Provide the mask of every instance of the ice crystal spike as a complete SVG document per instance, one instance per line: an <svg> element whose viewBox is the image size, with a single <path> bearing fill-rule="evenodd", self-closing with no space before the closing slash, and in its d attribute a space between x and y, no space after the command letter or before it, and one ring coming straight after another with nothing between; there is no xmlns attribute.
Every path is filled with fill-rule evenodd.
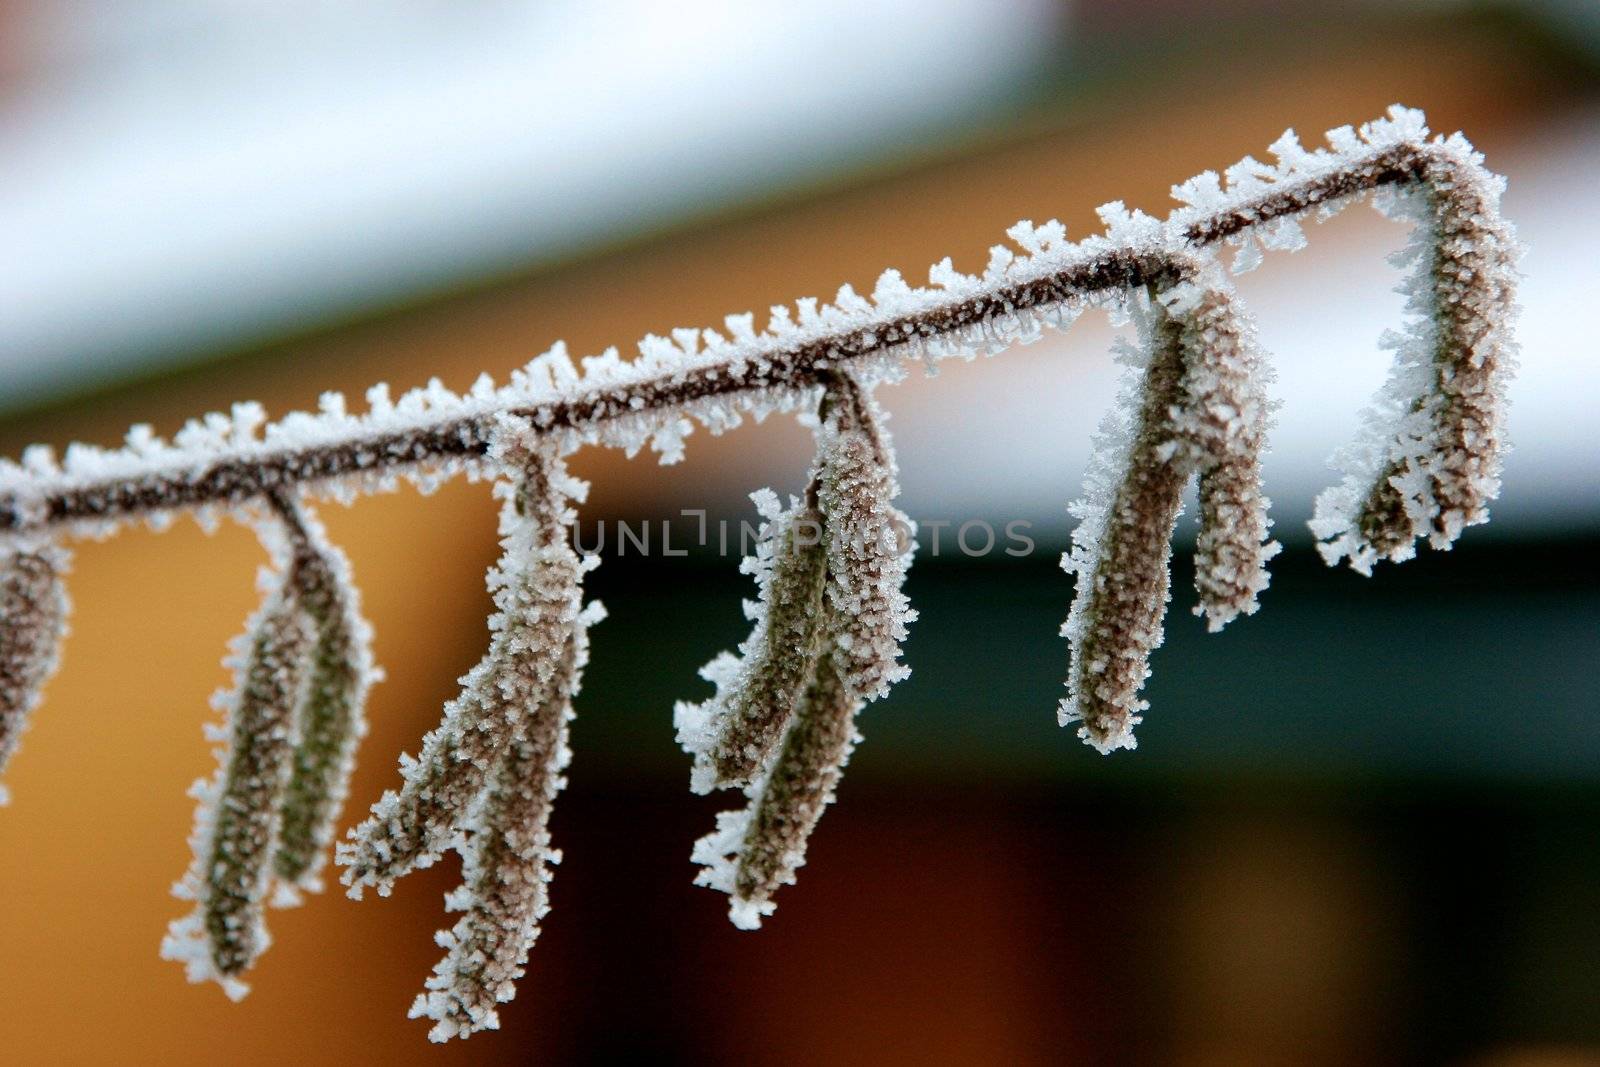
<svg viewBox="0 0 1600 1067"><path fill-rule="evenodd" d="M52 545L16 552L0 558L0 777L4 772L33 711L41 699L42 687L58 666L60 644L65 636L68 602L63 577L68 561L66 551ZM0 807L9 801L5 786L0 783Z"/></svg>
<svg viewBox="0 0 1600 1067"><path fill-rule="evenodd" d="M320 874L334 835L335 825L348 792L356 745L365 732L364 713L367 691L378 676L371 654L371 628L360 613L359 595L351 581L348 559L329 540L316 516L292 498L278 493L270 501L289 538L292 558L286 583L299 611L307 617L313 631L305 696L296 714L297 737L273 863L280 884L279 903L293 903L297 891L320 891Z"/></svg>
<svg viewBox="0 0 1600 1067"><path fill-rule="evenodd" d="M580 560L564 534L573 517L567 501L586 488L569 477L558 457L533 438L526 421L502 417L490 458L507 473L495 486L503 501L500 524L502 556L487 578L498 611L489 619L490 649L464 679L461 694L446 705L442 723L426 737L420 758L404 766L402 789L385 794L337 852L351 897L359 898L367 885L386 895L396 879L416 868L431 866L447 849L460 843L471 806L482 792L509 745L525 730L527 716L537 707L550 680L558 674L581 609L580 578L595 560Z"/></svg>
<svg viewBox="0 0 1600 1067"><path fill-rule="evenodd" d="M236 687L216 700L224 715L218 770L212 778L199 780L191 791L198 801L193 834L194 861L174 894L196 902L193 912L173 922L162 945L162 957L185 963L190 981L216 980L231 998L238 999L249 990L240 977L270 944L263 916L272 879L272 850L279 831L284 794L292 768L296 710L302 700L313 633L310 619L299 607L289 581L292 559L282 532L264 524L262 532L277 565L262 574L263 603L235 644Z"/></svg>

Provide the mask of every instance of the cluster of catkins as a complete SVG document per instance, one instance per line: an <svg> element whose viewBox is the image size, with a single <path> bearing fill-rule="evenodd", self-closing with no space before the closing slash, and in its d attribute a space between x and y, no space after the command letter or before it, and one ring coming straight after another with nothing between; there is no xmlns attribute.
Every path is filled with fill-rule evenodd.
<svg viewBox="0 0 1600 1067"><path fill-rule="evenodd" d="M1405 329L1388 337L1395 367L1311 522L1325 559L1368 573L1375 561L1409 559L1419 540L1447 549L1465 527L1484 521L1498 487L1505 385L1512 368L1516 239L1497 211L1502 185L1462 137L1430 138L1419 113L1396 107L1385 120L1330 132L1328 149L1305 150L1290 132L1273 145L1274 165L1248 159L1173 187L1183 206L1163 221L1108 204L1105 233L1070 244L1060 223L1017 224L977 277L939 263L922 289L887 271L868 300L845 286L832 306L803 300L758 334L749 315L728 317L729 335L688 329L645 341L632 365L610 352L575 368L559 345L499 389L485 379L463 398L434 383L395 402L378 386L363 416L330 393L318 415L292 415L270 426L255 404L193 422L170 445L139 426L121 451L70 448L63 466L39 448L0 469L0 771L14 751L65 634L65 534L106 535L124 518L232 512L255 526L272 562L261 574L262 604L233 648L234 687L219 696L218 771L195 785L194 863L175 889L194 909L173 923L161 951L234 996L269 941L263 913L320 888L376 669L348 566L302 498L311 492L348 499L410 476L426 487L461 471L492 478L502 506L488 649L415 757L402 757L402 780L335 849L350 895L388 894L397 878L459 852L463 882L446 900L461 918L437 938L445 953L412 1007L438 1041L498 1026L497 1006L511 999L549 901L551 808L570 757L566 738L599 604L583 604L581 577L599 561L574 551L571 527L587 487L566 473L563 457L586 443L655 448L675 460L694 417L717 431L772 410L799 410L815 429L816 453L804 493L784 506L770 490L753 495L766 525L746 569L758 584L749 639L703 668L714 694L676 708L677 738L693 759L693 790L739 789L746 800L694 846L700 884L728 893L733 924L756 928L794 875L855 743L857 712L907 674L900 648L914 615L902 591L915 531L895 506L897 469L872 388L899 375L903 361L994 353L1102 305L1134 322L1122 398L1100 428L1065 567L1077 580L1066 625L1071 667L1058 717L1100 752L1133 747L1150 655L1162 638L1173 531L1190 485L1198 498L1197 612L1213 631L1256 609L1274 553L1260 466L1270 419L1270 371L1215 248L1236 245L1235 273L1305 241L1299 223L1370 195L1383 212L1412 221Z"/></svg>
<svg viewBox="0 0 1600 1067"><path fill-rule="evenodd" d="M270 944L263 913L269 899L280 907L298 904L302 893L321 889L320 873L347 791L356 745L363 733L366 692L377 676L370 652L371 630L363 618L344 554L327 540L321 525L302 504L283 494L274 494L253 519L274 563L259 578L263 602L233 646L230 658L236 684L213 700L225 718L220 726L206 728L209 739L220 742L216 775L196 782L192 792L198 802L191 842L195 860L173 892L196 903L193 912L171 923L161 955L185 963L191 981L215 980L236 1000L249 990L239 977Z"/></svg>
<svg viewBox="0 0 1600 1067"><path fill-rule="evenodd" d="M713 698L701 704L679 703L675 713L679 741L694 758L691 787L700 794L716 789L743 789L747 806L718 816L716 830L697 843L692 857L705 865L696 882L730 894L730 919L739 928L754 928L774 910L773 895L803 862L806 841L832 796L845 762L858 739L854 718L862 705L883 695L909 671L898 659L907 624L916 618L901 589L913 548L914 527L891 503L897 492L895 465L876 405L849 375L839 371L826 383L817 419L817 454L804 495L782 510L771 491L755 494L765 522L757 555L746 562L760 586L760 600L747 605L754 628L736 656L723 653L701 671L717 687Z"/></svg>

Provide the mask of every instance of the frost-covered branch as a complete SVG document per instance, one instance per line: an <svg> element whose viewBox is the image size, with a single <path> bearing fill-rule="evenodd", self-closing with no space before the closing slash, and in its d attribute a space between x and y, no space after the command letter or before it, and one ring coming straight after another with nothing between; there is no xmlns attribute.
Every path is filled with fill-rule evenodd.
<svg viewBox="0 0 1600 1067"><path fill-rule="evenodd" d="M576 367L559 344L497 387L485 377L463 398L434 382L395 401L378 385L358 416L335 394L270 426L255 403L191 422L170 443L137 426L116 451L72 445L60 464L41 446L0 465L0 765L2 769L54 663L65 626L65 538L110 535L125 521L234 515L256 526L275 565L263 572L264 603L234 647L235 688L222 696L217 773L197 786L193 865L176 890L196 907L173 925L162 951L234 995L267 942L264 909L315 888L346 790L367 688L376 676L348 565L303 501L317 495L347 500L412 479L426 489L454 475L493 479L503 503L488 650L391 789L336 850L352 897L459 851L464 881L446 900L462 917L437 939L446 952L413 1005L438 1041L496 1027L548 908L551 808L568 761L567 728L599 605L582 605L581 576L597 562L574 552L569 531L586 486L566 475L565 457L586 444L653 449L674 462L696 420L716 432L775 411L796 411L816 432L807 490L784 506L770 489L752 494L766 526L744 569L758 582L748 640L702 670L714 693L676 707L677 738L693 759L692 790L741 789L746 802L693 847L699 883L727 893L735 925L756 928L795 874L856 742L858 713L908 673L900 651L915 615L902 590L916 531L895 506L898 470L874 389L903 375L905 362L993 354L1098 307L1135 322L1139 342L1120 351L1128 370L1118 405L1101 426L1065 567L1078 584L1065 627L1071 663L1058 717L1101 753L1131 747L1169 598L1171 540L1187 486L1197 485L1196 610L1213 630L1257 609L1275 551L1260 473L1270 419L1270 366L1216 253L1231 243L1235 273L1306 242L1299 225L1372 193L1380 210L1413 221L1406 330L1389 338L1395 369L1311 523L1326 558L1367 572L1377 559L1408 559L1420 538L1447 549L1465 526L1483 522L1498 486L1505 384L1512 367L1516 241L1497 211L1502 185L1462 137L1430 138L1419 113L1396 107L1385 120L1329 132L1329 148L1306 151L1290 132L1272 146L1275 164L1250 159L1173 187L1183 205L1163 221L1111 204L1100 209L1106 232L1071 244L1059 223L1017 223L978 276L938 263L921 289L886 271L868 300L845 285L830 306L802 299L757 333L752 315L729 316L725 331L684 329L645 339L631 362L611 350Z"/></svg>
<svg viewBox="0 0 1600 1067"><path fill-rule="evenodd" d="M1226 186L1210 171L1173 189L1186 203L1163 222L1113 204L1101 210L1107 232L1072 244L1059 224L1019 224L1008 231L1024 254L997 245L986 271L975 277L956 272L947 260L930 270L931 287L912 288L893 269L884 273L869 300L843 286L831 306L800 299L794 313L776 306L767 330L757 333L751 315L728 316L725 330L677 329L670 338L646 336L637 359L624 362L614 349L582 361L581 374L560 344L497 389L485 377L464 397L433 383L394 402L382 385L368 392L368 412L352 415L339 394L327 394L317 415L297 413L266 426L254 404L192 422L169 443L136 426L121 450L72 445L59 465L47 448L30 449L19 464L0 466L0 531L72 530L93 535L127 518L160 518L185 509L235 506L286 486L343 496L387 486L397 474L434 482L486 454L498 414L522 416L566 450L584 443L654 448L675 459L694 418L718 432L752 413L802 407L833 368L846 367L868 384L894 374L906 358L936 359L996 351L1037 337L1044 326L1066 326L1085 308L1171 277L1173 252L1193 252L1224 242L1239 244L1247 261L1266 247L1296 247L1299 218L1335 211L1356 196L1387 187L1424 188L1438 201L1465 187L1480 200L1499 187L1460 135L1430 141L1419 113L1397 108L1387 120L1330 132L1331 148L1308 152L1289 134L1275 144L1276 166L1248 159L1228 169Z"/></svg>

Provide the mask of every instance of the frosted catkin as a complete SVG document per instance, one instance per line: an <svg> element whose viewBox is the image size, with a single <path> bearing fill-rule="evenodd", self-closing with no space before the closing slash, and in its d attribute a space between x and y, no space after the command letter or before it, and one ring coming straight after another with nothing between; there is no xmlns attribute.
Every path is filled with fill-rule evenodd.
<svg viewBox="0 0 1600 1067"><path fill-rule="evenodd" d="M1143 326L1142 383L1131 398L1138 403L1127 428L1101 439L1100 502L1079 511L1085 519L1074 533L1074 547L1062 563L1078 578L1074 603L1063 631L1070 643L1069 695L1060 702L1060 723L1079 722L1079 736L1102 753L1137 745L1132 731L1148 704L1138 696L1149 673L1148 656L1162 639L1162 623L1169 595L1170 543L1189 470L1175 446L1172 413L1182 399L1183 359L1182 326L1156 305Z"/></svg>
<svg viewBox="0 0 1600 1067"><path fill-rule="evenodd" d="M730 919L737 928L754 929L776 908L772 896L782 885L794 883L796 869L803 864L806 844L826 806L831 803L845 764L859 738L854 719L861 702L847 685L832 653L823 655L774 762L766 774L749 788L747 809L719 814L717 830L697 843L693 859L705 865L696 882L730 894Z"/></svg>
<svg viewBox="0 0 1600 1067"><path fill-rule="evenodd" d="M196 903L192 913L173 922L162 945L162 957L185 963L190 981L216 980L234 1000L249 990L239 978L271 944L263 916L272 879L271 861L294 751L296 711L303 697L313 633L309 618L298 607L282 564L264 577L264 602L236 643L236 687L218 699L225 721L214 736L226 743L217 750L219 766L213 778L199 780L190 792L197 799L191 868L173 892ZM284 547L274 543L274 554L282 560Z"/></svg>
<svg viewBox="0 0 1600 1067"><path fill-rule="evenodd" d="M1237 304L1236 296L1214 264L1198 264L1194 280L1173 287L1158 297L1164 311L1177 322L1183 365L1179 396L1172 412L1175 447L1188 455L1179 459L1198 470L1199 527L1195 549L1197 603L1194 612L1207 618L1209 630L1217 631L1234 618L1258 611L1258 595L1269 583L1266 564L1281 548L1269 538L1268 500L1262 492L1261 471L1270 411L1265 389L1269 374L1250 319Z"/></svg>
<svg viewBox="0 0 1600 1067"><path fill-rule="evenodd" d="M819 503L826 518L827 592L828 604L826 638L846 687L863 700L877 700L910 671L899 659L909 623L917 618L902 589L914 550L914 525L891 503L899 491L896 467L881 415L872 399L852 380L842 375L826 394L819 453Z"/></svg>
<svg viewBox="0 0 1600 1067"><path fill-rule="evenodd" d="M442 724L426 737L420 758L402 764L404 783L399 791L388 791L337 852L352 898L370 885L386 896L396 879L415 868L431 866L446 849L458 845L469 808L482 792L509 744L524 731L528 713L537 707L560 665L581 609L580 578L586 567L566 541L549 538L550 525L565 527L567 478L557 461L547 455L520 460L513 478L496 486L504 501L501 515L502 557L488 575L497 610L490 620L491 648L464 679L461 694L446 705Z"/></svg>
<svg viewBox="0 0 1600 1067"><path fill-rule="evenodd" d="M552 848L548 824L555 797L564 784L562 773L571 758L567 737L587 643L580 628L521 735L511 740L471 819L472 829L462 849L465 860L462 886L447 898L451 906L466 912L451 930L441 931L437 939L446 952L413 1005L410 1015L436 1020L429 1037L438 1042L499 1026L497 1005L511 1000L548 906L547 886L560 853Z"/></svg>
<svg viewBox="0 0 1600 1067"><path fill-rule="evenodd" d="M519 689L519 703L506 709L516 724L479 792L459 823L456 847L464 856L463 883L447 897L447 907L464 913L451 929L439 932L436 940L446 951L413 1004L410 1016L434 1019L430 1039L440 1042L500 1026L497 1005L511 1000L548 906L547 886L561 854L552 848L548 826L554 799L565 783L562 773L569 763L568 728L588 651L588 627L604 616L599 604L581 607L580 576L589 565L571 549L570 529L574 516L566 501L582 495L584 486L568 477L558 458L546 452L527 423L508 419L495 449L499 463L522 478L507 494L517 538L524 538L543 566L544 599L567 605L560 618L566 630L559 646L542 645L535 679ZM556 641L559 635L547 628L531 636L540 641Z"/></svg>
<svg viewBox="0 0 1600 1067"><path fill-rule="evenodd" d="M319 520L299 503L281 496L274 506L288 529L293 556L288 583L297 608L307 617L313 632L305 694L296 718L297 737L273 862L282 889L277 902L292 903L299 891L320 891L320 873L328 855L353 770L355 749L366 729L364 711L368 689L378 676L371 652L371 628L360 613L359 595L350 579L350 565L342 552L329 542Z"/></svg>
<svg viewBox="0 0 1600 1067"><path fill-rule="evenodd" d="M1514 365L1518 241L1497 209L1505 181L1482 170L1480 157L1458 134L1421 162L1418 187L1386 194L1378 202L1384 212L1415 223L1410 244L1394 260L1413 269L1401 291L1407 295L1407 327L1384 338L1396 354L1388 382L1363 416L1363 433L1334 460L1347 473L1341 483L1319 496L1311 526L1330 565L1347 558L1352 569L1367 574L1378 560L1402 561L1411 558L1420 539L1439 549L1449 548L1465 528L1488 521L1488 505L1498 493L1505 438L1506 390Z"/></svg>
<svg viewBox="0 0 1600 1067"><path fill-rule="evenodd" d="M696 882L730 894L730 920L749 929L774 910L773 895L780 885L793 882L811 834L833 794L846 760L858 737L854 720L861 706L909 673L899 659L907 623L915 619L901 588L912 553L910 522L890 503L898 491L894 459L876 407L854 379L838 374L825 386L818 414L818 452L813 471L815 507L822 520L825 589L818 605L820 652L813 658L778 748L745 786L746 808L719 814L715 831L697 843L692 856L704 866Z"/></svg>
<svg viewBox="0 0 1600 1067"><path fill-rule="evenodd" d="M763 769L786 729L820 652L827 553L823 541L823 519L815 504L816 489L814 481L806 500L769 520L767 533L751 568L758 576L760 596L751 636L741 645L737 662L713 663L710 676L727 678L710 702L680 708L677 715L696 764L693 780L697 791L746 785Z"/></svg>
<svg viewBox="0 0 1600 1067"><path fill-rule="evenodd" d="M41 699L42 688L57 667L61 642L65 636L68 601L62 576L67 564L66 551L52 546L15 552L0 558L0 776L5 771L33 712ZM9 800L5 786L0 783L0 807Z"/></svg>
<svg viewBox="0 0 1600 1067"><path fill-rule="evenodd" d="M848 756L860 738L853 721L860 700L853 695L835 656L831 655L818 664L817 672L807 689L801 711L784 740L783 748L760 792L733 879L732 911L748 915L768 908L778 886L793 882L795 869L803 863L806 842L833 796Z"/></svg>

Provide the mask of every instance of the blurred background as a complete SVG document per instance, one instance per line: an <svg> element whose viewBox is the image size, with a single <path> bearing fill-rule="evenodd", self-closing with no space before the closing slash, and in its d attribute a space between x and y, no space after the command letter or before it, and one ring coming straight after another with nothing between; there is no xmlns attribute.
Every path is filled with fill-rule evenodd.
<svg viewBox="0 0 1600 1067"><path fill-rule="evenodd" d="M590 450L574 463L594 484L582 536L611 535L590 588L607 603L573 734L577 757L553 827L564 852L547 925L501 1032L439 1049L403 1013L433 961L451 863L358 906L334 892L270 919L275 941L240 1006L156 958L192 815L185 788L212 766L201 732L224 644L253 606L258 547L245 529L137 531L79 549L66 660L8 776L15 800L0 816L0 1009L5 1063L1458 1064L1481 1066L1600 1064L1600 574L1600 403L1592 315L1600 240L1600 8L1590 0L1392 3L1237 0L753 0L316 3L305 0L8 0L0 5L0 446L116 441L131 422L171 433L187 417L253 397L275 414L314 406L320 391L504 376L560 337L580 353L873 279L891 264L913 279L943 255L974 271L1012 221L1058 217L1079 237L1109 199L1164 214L1170 184L1264 148L1291 125L1307 140L1400 102L1425 109L1437 131L1464 130L1511 181L1504 207L1530 246L1504 501L1458 548L1365 578L1319 566L1303 521L1387 360L1375 340L1401 317L1386 256L1405 234L1364 207L1310 230L1311 246L1239 279L1277 364L1282 409L1267 472L1284 552L1262 614L1209 637L1193 617L1184 552L1138 751L1102 760L1053 723L1067 652L1056 632L1072 590L1057 566L1093 429L1116 388L1103 317L1039 345L888 388L910 515L931 529L911 575L913 678L862 716L866 739L777 914L757 936L727 926L724 898L690 885L689 847L728 801L691 797L670 722L672 700L706 693L696 668L741 637L748 581L714 546L664 558L661 521L683 547L698 521L752 519L749 490L800 488L810 435L786 418L691 442L680 467ZM481 485L323 509L355 566L388 680L376 689L347 823L388 786L482 647L495 513ZM1025 522L1032 553L961 552L957 528ZM657 552L617 554L615 522L651 523Z"/></svg>

